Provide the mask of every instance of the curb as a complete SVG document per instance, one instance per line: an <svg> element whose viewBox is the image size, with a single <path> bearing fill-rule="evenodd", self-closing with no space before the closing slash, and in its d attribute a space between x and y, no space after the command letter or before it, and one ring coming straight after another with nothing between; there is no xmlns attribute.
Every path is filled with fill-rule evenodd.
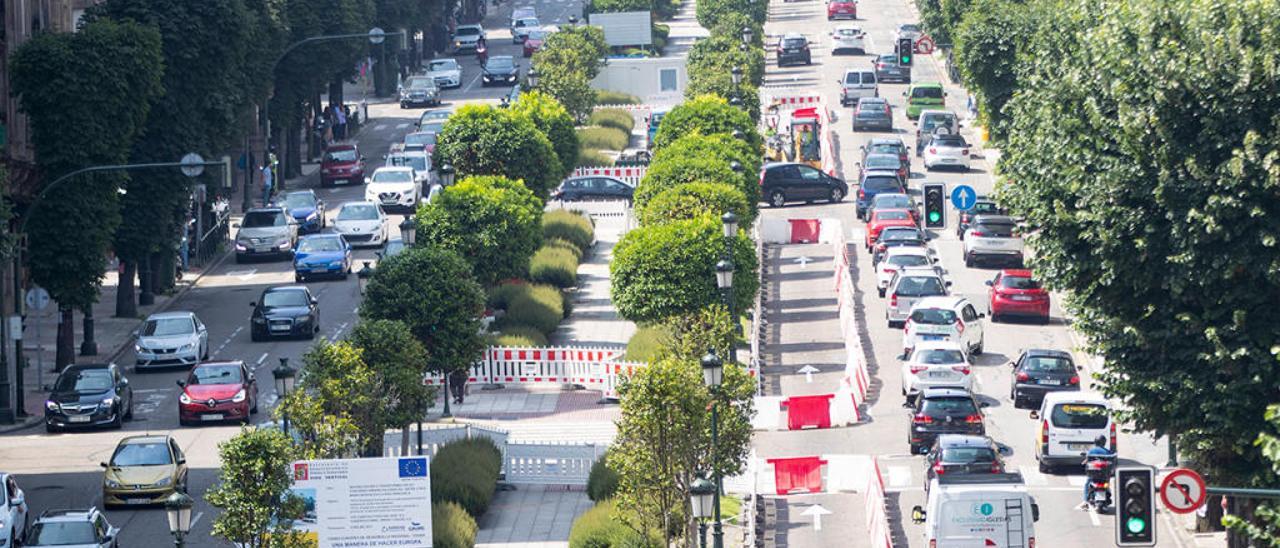
<svg viewBox="0 0 1280 548"><path fill-rule="evenodd" d="M21 421L11 425L0 426L0 434L16 432L37 426L43 421L43 417L38 415L32 415Z"/></svg>

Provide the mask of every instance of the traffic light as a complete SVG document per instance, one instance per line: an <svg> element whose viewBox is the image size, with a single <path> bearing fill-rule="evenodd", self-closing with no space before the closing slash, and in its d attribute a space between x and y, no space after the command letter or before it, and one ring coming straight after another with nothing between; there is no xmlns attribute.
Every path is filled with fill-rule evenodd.
<svg viewBox="0 0 1280 548"><path fill-rule="evenodd" d="M897 48L899 59L899 64L903 66L910 66L913 64L914 42L912 38L908 37L903 37L898 39L897 44Z"/></svg>
<svg viewBox="0 0 1280 548"><path fill-rule="evenodd" d="M946 224L945 197L945 184L941 183L927 183L923 185L924 197L924 220L926 228L943 228Z"/></svg>
<svg viewBox="0 0 1280 548"><path fill-rule="evenodd" d="M1142 466L1118 467L1113 484L1118 492L1116 511L1116 545L1121 547L1156 546L1156 533L1154 491L1154 472L1152 468Z"/></svg>

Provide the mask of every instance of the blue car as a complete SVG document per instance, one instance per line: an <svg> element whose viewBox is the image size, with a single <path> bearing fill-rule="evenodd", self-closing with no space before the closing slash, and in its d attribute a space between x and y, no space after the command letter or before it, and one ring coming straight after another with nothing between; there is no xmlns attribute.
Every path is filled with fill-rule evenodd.
<svg viewBox="0 0 1280 548"><path fill-rule="evenodd" d="M886 193L895 193L906 194L907 190L902 180L898 178L897 172L892 170L869 170L863 173L859 188L856 206L856 213L858 218L864 220L868 218L868 209L876 195Z"/></svg>
<svg viewBox="0 0 1280 548"><path fill-rule="evenodd" d="M300 190L286 193L278 199L279 203L287 209L299 225L299 231L303 233L312 233L321 231L326 225L325 218L325 203L317 196L313 190Z"/></svg>
<svg viewBox="0 0 1280 548"><path fill-rule="evenodd" d="M300 283L315 277L329 277L346 278L351 273L353 261L351 246L338 234L319 234L306 236L300 239L294 257L295 280Z"/></svg>

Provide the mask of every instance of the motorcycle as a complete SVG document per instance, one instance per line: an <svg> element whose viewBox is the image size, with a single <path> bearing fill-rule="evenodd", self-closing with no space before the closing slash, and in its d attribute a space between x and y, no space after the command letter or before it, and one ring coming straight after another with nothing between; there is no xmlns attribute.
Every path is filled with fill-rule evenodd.
<svg viewBox="0 0 1280 548"><path fill-rule="evenodd" d="M1085 458L1084 464L1087 478L1088 492L1086 502L1093 511L1101 513L1111 506L1112 500L1110 485L1116 463L1116 456L1091 455Z"/></svg>
<svg viewBox="0 0 1280 548"><path fill-rule="evenodd" d="M479 63L481 67L484 67L487 63L488 56L487 51L487 47L483 44L479 44L476 48L476 56Z"/></svg>

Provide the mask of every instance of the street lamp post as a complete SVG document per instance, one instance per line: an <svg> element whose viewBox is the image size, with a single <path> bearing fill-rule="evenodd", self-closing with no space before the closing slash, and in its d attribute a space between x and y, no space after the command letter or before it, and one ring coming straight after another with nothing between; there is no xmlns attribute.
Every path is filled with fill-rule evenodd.
<svg viewBox="0 0 1280 548"><path fill-rule="evenodd" d="M699 538L699 548L706 548L706 521L713 513L713 499L716 487L704 477L699 477L690 485L691 503L691 509L693 517L698 520Z"/></svg>
<svg viewBox="0 0 1280 548"><path fill-rule="evenodd" d="M175 490L165 501L164 505L166 509L170 533L174 538L174 543L177 548L183 548L185 544L185 537L190 530L191 522L191 512L195 501L184 492Z"/></svg>
<svg viewBox="0 0 1280 548"><path fill-rule="evenodd" d="M276 391L280 400L286 399L287 395L294 390L295 379L297 371L288 365L288 357L279 358L280 365L272 370L272 375L275 381L275 385ZM289 434L289 420L287 414L282 413L282 429L286 436Z"/></svg>
<svg viewBox="0 0 1280 548"><path fill-rule="evenodd" d="M734 89L733 93L734 95L729 104L740 108L742 106L741 91L741 84L744 72L742 68L738 66L734 66L730 72Z"/></svg>
<svg viewBox="0 0 1280 548"><path fill-rule="evenodd" d="M724 253L722 263L729 268L722 275L721 264L717 264L717 284L725 293L725 302L735 335L735 339L730 347L730 363L736 363L736 337L740 330L732 296L733 254L733 246L738 233L739 218L731 211L723 214L721 218L722 222L722 232L725 243Z"/></svg>
<svg viewBox="0 0 1280 548"><path fill-rule="evenodd" d="M741 32L743 44L748 45L752 42L753 34L754 34L752 28L749 26L744 26Z"/></svg>
<svg viewBox="0 0 1280 548"><path fill-rule="evenodd" d="M722 479L717 460L718 428L718 406L713 399L711 407L711 462L714 485L712 498L714 519L713 526L713 548L724 548L721 518L720 495L722 487ZM700 359L704 383L708 388L714 398L718 394L723 374L723 363L716 353L713 347Z"/></svg>
<svg viewBox="0 0 1280 548"><path fill-rule="evenodd" d="M527 82L530 89L536 89L538 85L539 75L535 67L531 67L527 75Z"/></svg>
<svg viewBox="0 0 1280 548"><path fill-rule="evenodd" d="M406 215L404 219L399 225L402 240L406 248L414 246L416 239L416 223L411 215Z"/></svg>
<svg viewBox="0 0 1280 548"><path fill-rule="evenodd" d="M455 176L455 169L450 163L444 163L440 169L440 181L443 187L447 187L453 184Z"/></svg>

